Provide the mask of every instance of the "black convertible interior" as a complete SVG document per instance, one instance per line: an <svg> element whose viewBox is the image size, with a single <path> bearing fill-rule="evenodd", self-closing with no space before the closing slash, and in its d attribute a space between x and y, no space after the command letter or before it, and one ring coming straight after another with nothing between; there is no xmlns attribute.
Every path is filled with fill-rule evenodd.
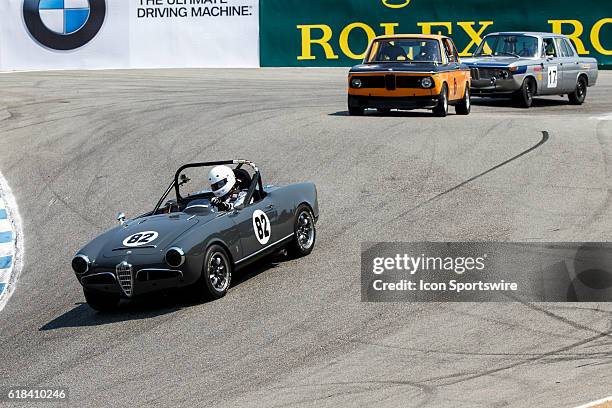
<svg viewBox="0 0 612 408"><path fill-rule="evenodd" d="M192 181L182 173L186 168L201 167L208 167L216 165L221 165L236 164L233 162L216 162L214 163L199 163L191 164L181 167L177 173L173 182L168 188L158 203L154 211L145 215L169 214L181 212L185 212L191 214L199 214L208 213L214 210L209 202L215 195L208 189L189 194L184 197L180 194L180 187ZM242 166L248 162L240 163L233 170L239 189L246 192L250 202L257 202L265 197L260 176L258 171L254 171L253 175ZM162 204L172 190L176 189L176 199L171 199Z"/></svg>

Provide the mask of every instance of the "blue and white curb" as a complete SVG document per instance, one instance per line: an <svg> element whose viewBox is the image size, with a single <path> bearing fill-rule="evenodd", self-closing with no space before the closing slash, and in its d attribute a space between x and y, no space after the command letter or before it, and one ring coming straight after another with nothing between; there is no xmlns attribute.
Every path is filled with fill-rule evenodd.
<svg viewBox="0 0 612 408"><path fill-rule="evenodd" d="M0 173L0 311L2 310L13 293L23 264L23 235L21 227L21 220L16 203L10 188Z"/></svg>

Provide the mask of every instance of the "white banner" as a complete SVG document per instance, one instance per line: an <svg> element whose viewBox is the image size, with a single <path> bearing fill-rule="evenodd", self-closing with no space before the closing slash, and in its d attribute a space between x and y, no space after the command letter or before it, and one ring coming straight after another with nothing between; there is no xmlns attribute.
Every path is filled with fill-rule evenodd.
<svg viewBox="0 0 612 408"><path fill-rule="evenodd" d="M254 67L259 67L259 0L0 0L0 70L104 69L113 68Z"/></svg>

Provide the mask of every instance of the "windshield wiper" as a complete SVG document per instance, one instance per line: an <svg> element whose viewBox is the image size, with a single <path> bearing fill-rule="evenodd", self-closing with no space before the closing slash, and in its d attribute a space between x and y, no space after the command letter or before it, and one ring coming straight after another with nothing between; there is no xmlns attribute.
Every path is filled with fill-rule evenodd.
<svg viewBox="0 0 612 408"><path fill-rule="evenodd" d="M502 51L502 52L499 53L501 54L508 55L518 58L520 58L520 55L514 53Z"/></svg>

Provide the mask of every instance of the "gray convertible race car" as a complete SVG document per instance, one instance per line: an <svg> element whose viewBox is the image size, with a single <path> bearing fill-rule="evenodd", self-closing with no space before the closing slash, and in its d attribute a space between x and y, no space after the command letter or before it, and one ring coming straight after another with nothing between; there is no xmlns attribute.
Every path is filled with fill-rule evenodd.
<svg viewBox="0 0 612 408"><path fill-rule="evenodd" d="M580 57L567 37L559 34L520 32L489 33L483 40L472 58L464 58L462 61L471 68L471 80L472 96L497 97L512 97L522 107L528 108L532 105L533 97L539 95L568 95L570 103L578 105L582 104L586 98L587 88L596 85L598 70L597 60L593 58Z"/></svg>
<svg viewBox="0 0 612 408"><path fill-rule="evenodd" d="M116 308L121 298L129 299L139 295L174 288L191 287L201 298L216 299L225 295L231 283L232 272L274 252L287 250L294 256L306 256L314 249L319 212L316 186L311 183L295 184L283 187L264 186L258 168L251 162L244 160L187 164L177 171L172 182L152 211L127 221L122 213L117 217L121 224L96 238L81 249L72 260L72 267L83 288L86 300L91 307L102 312ZM221 211L211 204L213 194L209 189L185 194L186 185L193 180L184 173L218 165L231 166L241 189L246 193L245 204L228 211ZM173 190L176 198L166 200Z"/></svg>

